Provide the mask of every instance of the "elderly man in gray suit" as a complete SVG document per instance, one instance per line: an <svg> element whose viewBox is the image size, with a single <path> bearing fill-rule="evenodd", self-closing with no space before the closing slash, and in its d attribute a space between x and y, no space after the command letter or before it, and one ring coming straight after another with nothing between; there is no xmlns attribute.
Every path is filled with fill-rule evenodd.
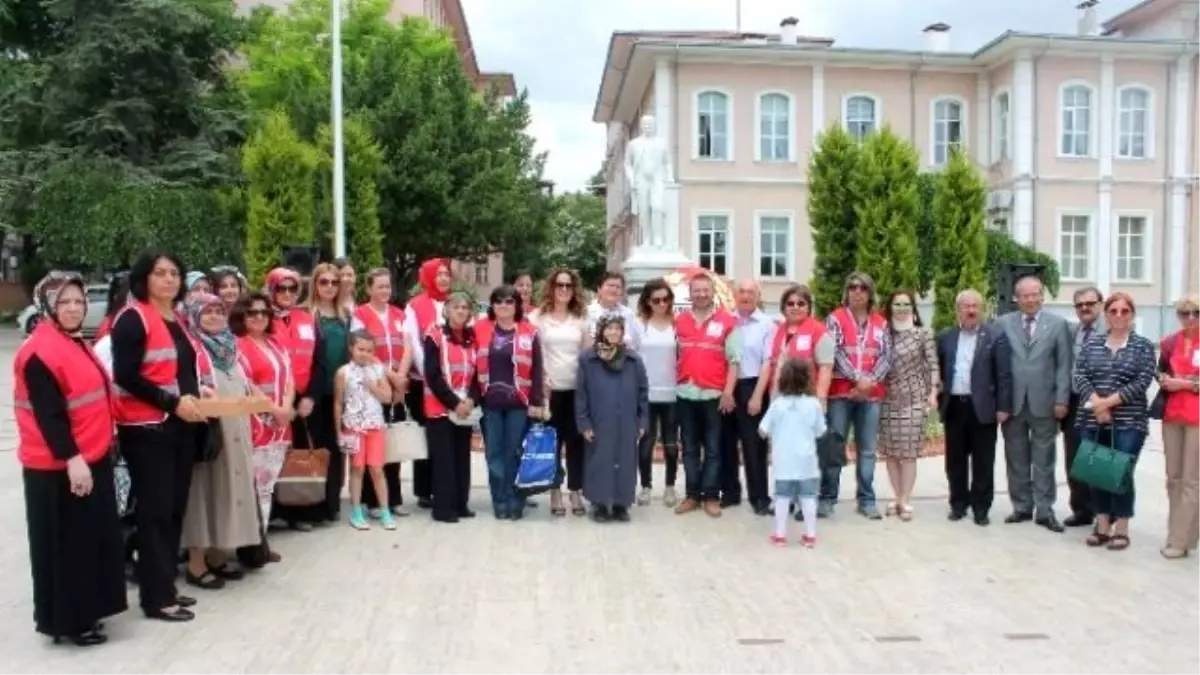
<svg viewBox="0 0 1200 675"><path fill-rule="evenodd" d="M1014 512L1005 519L1005 523L1019 523L1031 520L1053 532L1064 531L1053 510L1056 494L1056 437L1060 422L1067 414L1071 387L1072 349L1070 329L1065 319L1042 310L1044 291L1043 283L1035 277L1024 277L1014 286L1019 310L1003 316L999 321L1011 347L1013 387L1012 415L1002 426L1005 443L1008 485Z"/></svg>

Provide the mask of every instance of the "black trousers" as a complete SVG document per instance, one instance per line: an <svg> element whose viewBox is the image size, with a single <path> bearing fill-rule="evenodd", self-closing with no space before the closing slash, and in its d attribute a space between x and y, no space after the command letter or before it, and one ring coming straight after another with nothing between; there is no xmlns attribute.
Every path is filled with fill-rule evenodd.
<svg viewBox="0 0 1200 675"><path fill-rule="evenodd" d="M175 585L183 522L188 500L196 451L194 430L190 425L172 417L162 424L143 426L119 426L118 433L121 451L127 463L131 479L131 497L138 501L134 514L137 531L137 572L141 607L145 610L158 610L176 603L177 590Z"/></svg>
<svg viewBox="0 0 1200 675"><path fill-rule="evenodd" d="M667 487L675 487L679 465L678 424L676 413L676 402L649 402L649 425L639 443L639 470L641 486L648 489L652 487L653 459L654 446L658 441L662 443L666 473L665 482Z"/></svg>
<svg viewBox="0 0 1200 675"><path fill-rule="evenodd" d="M1089 520L1094 518L1092 503L1092 490L1088 485L1070 477L1070 470L1078 451L1082 438L1078 428L1075 423L1077 413L1080 402L1078 396L1072 392L1069 401L1069 408L1067 416L1061 422L1065 451L1064 455L1069 494L1069 506L1073 515L1082 520Z"/></svg>
<svg viewBox="0 0 1200 675"><path fill-rule="evenodd" d="M747 494L750 503L754 506L767 506L770 502L770 494L768 490L768 442L758 434L758 427L768 403L764 395L763 408L758 415L749 415L748 404L757 384L757 378L744 378L738 380L735 390L735 411L722 416L722 459L721 484L722 500L727 503L740 503L742 496L742 487L739 476L739 443L741 450L740 465L744 468Z"/></svg>
<svg viewBox="0 0 1200 675"><path fill-rule="evenodd" d="M986 515L991 508L994 496L994 468L998 426L994 420L983 422L978 421L970 396L950 396L946 406L943 422L945 433L945 469L949 486L949 502L952 510L965 511L969 508L977 515Z"/></svg>
<svg viewBox="0 0 1200 675"><path fill-rule="evenodd" d="M549 400L551 418L549 423L556 431L558 443L556 450L558 466L556 481L556 487L560 489L565 478L569 491L582 491L584 468L584 442L577 429L575 414L575 390L551 390Z"/></svg>
<svg viewBox="0 0 1200 675"><path fill-rule="evenodd" d="M432 465L434 461L432 450L431 445L429 459L423 460L417 460L413 462L413 488L415 496L419 499L431 499L433 492ZM423 425L427 424L424 412L424 386L422 380L410 380L406 403L415 420ZM366 496L365 486L368 481L364 481L364 501Z"/></svg>
<svg viewBox="0 0 1200 675"><path fill-rule="evenodd" d="M383 472L388 492L388 507L392 508L403 504L401 484L401 463L391 463L383 465ZM363 481L361 497L362 503L369 508L374 509L379 507L373 481L368 478ZM404 406L397 404L383 407L384 415L387 422L391 423L405 420ZM412 391L406 394L406 403L417 422L423 422L423 417L418 417L419 408L413 408L411 401Z"/></svg>
<svg viewBox="0 0 1200 675"><path fill-rule="evenodd" d="M425 429L429 455L432 460L433 516L440 518L451 518L466 510L469 498L471 467L471 447L472 427L454 425L444 416L426 421Z"/></svg>

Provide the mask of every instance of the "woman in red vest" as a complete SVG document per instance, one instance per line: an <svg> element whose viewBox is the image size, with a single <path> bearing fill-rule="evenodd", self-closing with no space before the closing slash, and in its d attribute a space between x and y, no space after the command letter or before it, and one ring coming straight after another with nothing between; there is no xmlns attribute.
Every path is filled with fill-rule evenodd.
<svg viewBox="0 0 1200 675"><path fill-rule="evenodd" d="M183 264L173 255L148 251L131 267L130 278L131 303L116 318L111 335L116 401L115 413L122 455L127 462L131 480L131 499L136 500L137 573L141 608L147 617L170 622L190 621L195 615L188 609L196 600L178 594L175 584L177 557L181 549L182 525L188 501L197 439L195 423L205 421L195 402L200 393L196 367L196 353L174 309L183 296Z"/></svg>
<svg viewBox="0 0 1200 675"><path fill-rule="evenodd" d="M409 393L406 399L410 411L418 423L424 424L426 416L424 412L425 391L424 378L424 338L431 326L443 321L443 306L451 290L450 259L436 258L425 261L419 269L418 276L421 291L409 301L405 310L405 333L414 368L410 374ZM427 460L418 460L413 463L413 489L421 508L432 508L432 464L435 460L432 456Z"/></svg>
<svg viewBox="0 0 1200 675"><path fill-rule="evenodd" d="M482 428L489 474L489 482L494 514L500 520L518 520L523 517L526 500L516 492L515 483L525 431L531 419L544 418L544 380L541 347L537 331L525 318L520 296L512 286L500 286L493 290L486 317L475 322L474 329L477 345L476 369L483 406Z"/></svg>
<svg viewBox="0 0 1200 675"><path fill-rule="evenodd" d="M105 370L79 335L87 307L85 286L80 278L71 276L50 293L43 282L34 291L44 317L14 357L14 405L18 437L17 457L22 466L36 631L58 640L65 638L80 646L98 645L107 640L98 621L127 610L122 536L115 506L116 500L111 457L114 395Z"/></svg>
<svg viewBox="0 0 1200 675"><path fill-rule="evenodd" d="M446 300L444 309L445 323L431 326L423 340L425 382L424 403L428 452L432 459L433 520L452 524L463 518L473 518L476 514L468 508L470 481L470 451L473 422L478 420L477 403L481 397L476 376L477 358L477 345L473 329L469 324L472 313L470 297L456 292Z"/></svg>
<svg viewBox="0 0 1200 675"><path fill-rule="evenodd" d="M748 405L750 415L756 415L766 407L765 402L769 393L774 393L777 384L778 372L787 359L797 359L807 361L815 367L815 396L825 406L834 363L834 343L823 323L814 316L814 300L811 292L806 285L794 285L785 290L780 301L780 311L784 318L774 333L771 350L759 376L757 386Z"/></svg>
<svg viewBox="0 0 1200 675"><path fill-rule="evenodd" d="M252 386L272 401L272 413L253 416L251 423L255 483L262 522L265 526L271 520L273 491L292 439L291 424L295 416L294 404L295 390L291 361L284 346L277 340L277 326L269 301L263 293L253 293L239 302L230 320L231 329L238 338L239 358ZM280 556L273 554L273 560L278 560Z"/></svg>
<svg viewBox="0 0 1200 675"><path fill-rule="evenodd" d="M1181 330L1162 340L1158 380L1163 391L1167 392L1162 420L1162 433L1166 467L1168 502L1168 536L1160 554L1169 559L1184 558L1200 541L1200 416L1200 296L1193 294L1178 301L1175 307Z"/></svg>

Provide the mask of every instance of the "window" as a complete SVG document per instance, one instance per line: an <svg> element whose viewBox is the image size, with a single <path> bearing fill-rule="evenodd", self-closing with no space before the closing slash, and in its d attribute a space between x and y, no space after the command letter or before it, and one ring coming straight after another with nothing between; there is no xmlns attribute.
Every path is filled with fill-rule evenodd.
<svg viewBox="0 0 1200 675"><path fill-rule="evenodd" d="M962 102L954 99L939 99L934 102L933 117L933 141L932 158L935 165L944 165L949 159L952 149L962 149L964 114L964 106Z"/></svg>
<svg viewBox="0 0 1200 675"><path fill-rule="evenodd" d="M1118 99L1118 132L1117 155L1122 158L1143 159L1149 156L1151 149L1150 132L1151 118L1150 91L1141 87L1127 87L1119 90Z"/></svg>
<svg viewBox="0 0 1200 675"><path fill-rule="evenodd" d="M790 96L780 93L768 93L760 96L758 100L759 139L756 161L791 161L792 157L791 127L792 123L792 100Z"/></svg>
<svg viewBox="0 0 1200 675"><path fill-rule="evenodd" d="M1009 234L1008 218L1005 216L997 216L990 219L990 226L993 230L1007 234Z"/></svg>
<svg viewBox="0 0 1200 675"><path fill-rule="evenodd" d="M1090 216L1074 214L1060 216L1058 257L1061 277L1065 280L1087 280L1089 276L1089 256Z"/></svg>
<svg viewBox="0 0 1200 675"><path fill-rule="evenodd" d="M697 222L697 239L698 263L702 267L720 275L727 275L729 266L729 217L725 215L716 215L710 214L699 216Z"/></svg>
<svg viewBox="0 0 1200 675"><path fill-rule="evenodd" d="M844 103L843 117L847 131L854 139L860 142L878 128L879 118L879 107L875 98L868 95L859 94L847 97Z"/></svg>
<svg viewBox="0 0 1200 675"><path fill-rule="evenodd" d="M783 215L758 216L758 230L757 275L763 277L786 278L790 276L791 247L791 217Z"/></svg>
<svg viewBox="0 0 1200 675"><path fill-rule="evenodd" d="M1082 84L1073 84L1063 87L1061 94L1061 125L1060 154L1069 157L1086 157L1091 155L1090 139L1091 135L1093 90L1089 86Z"/></svg>
<svg viewBox="0 0 1200 675"><path fill-rule="evenodd" d="M1119 216L1117 222L1116 279L1120 281L1146 281L1148 276L1148 267L1146 253L1148 249L1147 243L1148 229L1147 218L1143 216Z"/></svg>
<svg viewBox="0 0 1200 675"><path fill-rule="evenodd" d="M730 97L726 94L714 91L703 91L697 97L696 105L697 115L697 139L696 156L701 158L726 160L731 158L729 132L730 126L729 103Z"/></svg>
<svg viewBox="0 0 1200 675"><path fill-rule="evenodd" d="M995 151L995 161L1003 161L1011 158L1010 137L1011 103L1010 93L1003 92L997 95L995 103L996 117L994 124L996 150Z"/></svg>
<svg viewBox="0 0 1200 675"><path fill-rule="evenodd" d="M486 285L489 281L489 269L487 263L476 263L474 266L474 271L475 283L478 285Z"/></svg>
<svg viewBox="0 0 1200 675"><path fill-rule="evenodd" d="M442 14L442 4L441 0L425 0L424 5L424 13L427 19L435 26L439 27L443 25Z"/></svg>

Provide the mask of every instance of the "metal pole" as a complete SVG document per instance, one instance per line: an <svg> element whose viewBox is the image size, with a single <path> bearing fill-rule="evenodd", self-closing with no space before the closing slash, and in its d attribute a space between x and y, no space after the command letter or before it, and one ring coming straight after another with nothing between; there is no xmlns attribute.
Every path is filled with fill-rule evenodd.
<svg viewBox="0 0 1200 675"><path fill-rule="evenodd" d="M736 28L736 32L740 33L742 29L742 5L741 0L736 0L736 23L735 21Z"/></svg>
<svg viewBox="0 0 1200 675"><path fill-rule="evenodd" d="M332 98L331 109L333 145L333 171L334 223L334 257L342 257L346 255L346 240L344 190L343 106L342 105L342 42L341 38L342 0L332 0L332 18L331 39L332 55L331 94Z"/></svg>

